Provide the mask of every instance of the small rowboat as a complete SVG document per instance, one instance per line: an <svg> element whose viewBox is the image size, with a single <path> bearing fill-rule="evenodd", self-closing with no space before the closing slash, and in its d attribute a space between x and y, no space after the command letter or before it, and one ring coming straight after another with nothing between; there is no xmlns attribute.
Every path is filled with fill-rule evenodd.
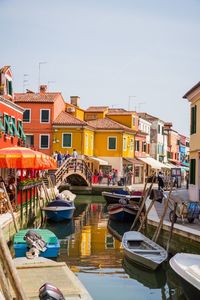
<svg viewBox="0 0 200 300"><path fill-rule="evenodd" d="M131 261L140 265L148 269L154 270L166 260L168 255L166 250L145 236L141 233L136 231L129 231L125 233L124 234L122 240L122 245L124 249L124 253L127 258Z"/></svg>
<svg viewBox="0 0 200 300"><path fill-rule="evenodd" d="M169 262L171 267L174 271L181 279L183 284L182 285L185 293L189 295L191 300L192 299L200 299L200 255L187 253L179 253L177 254L171 258Z"/></svg>
<svg viewBox="0 0 200 300"><path fill-rule="evenodd" d="M123 222L133 222L139 209L139 208L138 204L130 205L132 204L113 204L108 206L108 211L110 219Z"/></svg>
<svg viewBox="0 0 200 300"><path fill-rule="evenodd" d="M43 212L44 210L47 218L48 219L52 220L56 222L57 222L65 220L69 220L72 219L74 212L75 208L74 203L73 201L67 201L59 198L49 203L46 207L42 208Z"/></svg>
<svg viewBox="0 0 200 300"><path fill-rule="evenodd" d="M139 202L141 195L137 194L130 194L126 191L122 190L115 190L117 191L109 192L105 192L107 191L102 192L102 195L106 201L107 205L119 203L126 203L126 204L134 202Z"/></svg>

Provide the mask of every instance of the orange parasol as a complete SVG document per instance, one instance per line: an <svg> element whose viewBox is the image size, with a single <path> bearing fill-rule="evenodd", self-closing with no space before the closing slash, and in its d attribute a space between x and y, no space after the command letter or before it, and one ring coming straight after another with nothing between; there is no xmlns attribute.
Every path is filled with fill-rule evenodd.
<svg viewBox="0 0 200 300"><path fill-rule="evenodd" d="M10 148L6 148L0 149L0 168L5 168L26 169L36 169L40 170L45 169L56 169L57 165L55 160L49 156L43 153L36 151L33 150L29 148L21 147L8 147Z"/></svg>

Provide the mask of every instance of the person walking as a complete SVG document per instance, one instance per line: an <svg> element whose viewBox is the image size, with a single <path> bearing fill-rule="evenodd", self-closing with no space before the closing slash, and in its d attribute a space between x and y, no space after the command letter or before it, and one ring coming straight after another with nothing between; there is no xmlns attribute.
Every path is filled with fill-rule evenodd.
<svg viewBox="0 0 200 300"><path fill-rule="evenodd" d="M76 159L78 158L78 154L76 150L77 149L73 149L72 157Z"/></svg>
<svg viewBox="0 0 200 300"><path fill-rule="evenodd" d="M61 152L58 152L57 157L57 162L58 168L61 167L62 163L62 159L63 159Z"/></svg>
<svg viewBox="0 0 200 300"><path fill-rule="evenodd" d="M159 172L157 179L158 179L158 190L160 190L164 188L164 177L162 173L163 172Z"/></svg>
<svg viewBox="0 0 200 300"><path fill-rule="evenodd" d="M103 173L102 169L99 169L98 183L101 184L103 179Z"/></svg>

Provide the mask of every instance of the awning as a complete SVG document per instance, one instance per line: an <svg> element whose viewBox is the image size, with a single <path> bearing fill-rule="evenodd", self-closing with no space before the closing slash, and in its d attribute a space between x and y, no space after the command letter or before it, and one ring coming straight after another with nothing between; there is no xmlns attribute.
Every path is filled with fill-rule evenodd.
<svg viewBox="0 0 200 300"><path fill-rule="evenodd" d="M97 157L91 156L86 156L86 159L90 160L94 160L98 162L100 166L101 165L108 165L110 164L106 161Z"/></svg>
<svg viewBox="0 0 200 300"><path fill-rule="evenodd" d="M124 161L128 163L133 165L137 165L144 166L144 164L141 160L140 162L137 158L123 158Z"/></svg>
<svg viewBox="0 0 200 300"><path fill-rule="evenodd" d="M164 169L168 168L167 169L171 168L166 165L158 161L151 157L141 157L139 158L138 159L144 162L149 165L154 169L161 170L159 169L166 168Z"/></svg>

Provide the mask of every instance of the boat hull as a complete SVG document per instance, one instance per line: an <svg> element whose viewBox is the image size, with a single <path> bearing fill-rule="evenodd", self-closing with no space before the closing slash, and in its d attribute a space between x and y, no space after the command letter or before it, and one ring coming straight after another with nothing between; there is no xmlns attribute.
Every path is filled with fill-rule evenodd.
<svg viewBox="0 0 200 300"><path fill-rule="evenodd" d="M51 209L49 208L44 208L45 214L47 218L53 221L58 222L66 220L68 220L72 219L74 212L75 208L73 207L67 209L65 208L59 208L59 211L56 207L55 209L51 207Z"/></svg>
<svg viewBox="0 0 200 300"><path fill-rule="evenodd" d="M200 255L187 253L179 253L170 259L170 265L173 270L179 277L180 278L183 285L184 291L187 285L186 294L190 289L191 291L190 295L191 294L199 295L196 298L194 297L190 299L199 299L200 297Z"/></svg>
<svg viewBox="0 0 200 300"><path fill-rule="evenodd" d="M44 229L32 229L35 231L41 236L43 240L45 240L47 244L46 247L47 248L45 252L40 251L39 256L47 258L54 258L58 256L59 255L60 245L60 244L57 238L54 233L48 230ZM26 252L29 251L29 247L28 247L26 242L24 239L24 237L26 233L28 230L21 230L15 235L14 240L14 245L15 257L24 257L26 256Z"/></svg>
<svg viewBox="0 0 200 300"><path fill-rule="evenodd" d="M106 201L107 205L114 204L123 203L123 202L128 204L129 203L135 202L139 202L139 201L141 197L140 196L136 196L126 195L118 193L102 192L102 195Z"/></svg>
<svg viewBox="0 0 200 300"><path fill-rule="evenodd" d="M135 231L129 231L124 234L122 240L122 244L124 251L125 257L126 257L131 261L150 270L156 270L167 258L167 251L159 245L149 239L139 232Z"/></svg>
<svg viewBox="0 0 200 300"><path fill-rule="evenodd" d="M132 207L129 205L111 205L108 207L108 211L110 219L121 222L133 222L136 216L138 210L138 206Z"/></svg>

